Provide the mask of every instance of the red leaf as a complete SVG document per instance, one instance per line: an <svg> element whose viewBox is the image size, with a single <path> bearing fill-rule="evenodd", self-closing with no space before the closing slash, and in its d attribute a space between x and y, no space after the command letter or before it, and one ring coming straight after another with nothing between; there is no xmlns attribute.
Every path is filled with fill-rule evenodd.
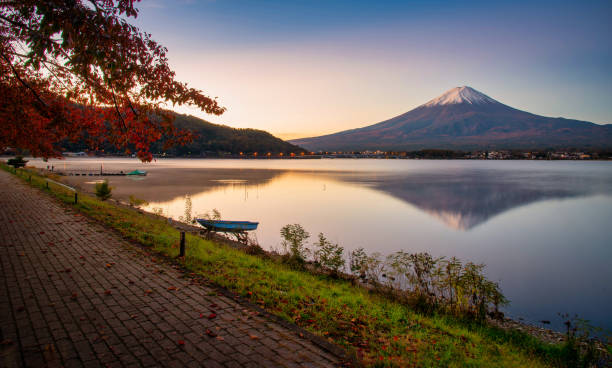
<svg viewBox="0 0 612 368"><path fill-rule="evenodd" d="M179 346L183 346L185 345L185 341L183 340L178 340L177 342Z"/></svg>
<svg viewBox="0 0 612 368"><path fill-rule="evenodd" d="M218 335L209 329L206 329L205 333L209 336L211 337L215 337Z"/></svg>
<svg viewBox="0 0 612 368"><path fill-rule="evenodd" d="M217 315L214 313L210 313L208 317L209 320L212 319L216 318Z"/></svg>
<svg viewBox="0 0 612 368"><path fill-rule="evenodd" d="M111 295L111 290L105 290L104 294L107 295Z"/></svg>

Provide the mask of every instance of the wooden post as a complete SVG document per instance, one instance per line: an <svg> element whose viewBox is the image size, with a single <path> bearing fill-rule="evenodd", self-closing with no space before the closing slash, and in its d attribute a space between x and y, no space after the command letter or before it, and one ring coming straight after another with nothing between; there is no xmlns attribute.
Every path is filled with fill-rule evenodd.
<svg viewBox="0 0 612 368"><path fill-rule="evenodd" d="M76 191L75 190L74 199L74 204L77 204L78 202L78 195Z"/></svg>
<svg viewBox="0 0 612 368"><path fill-rule="evenodd" d="M47 191L49 189L49 185L47 180L46 182L46 187Z"/></svg>
<svg viewBox="0 0 612 368"><path fill-rule="evenodd" d="M180 233L180 248L179 257L185 257L185 233L186 232L182 231Z"/></svg>

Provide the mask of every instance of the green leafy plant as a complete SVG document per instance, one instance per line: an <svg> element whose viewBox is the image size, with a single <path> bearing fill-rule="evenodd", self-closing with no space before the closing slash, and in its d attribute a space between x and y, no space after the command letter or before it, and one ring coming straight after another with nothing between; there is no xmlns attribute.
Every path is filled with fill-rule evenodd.
<svg viewBox="0 0 612 368"><path fill-rule="evenodd" d="M599 345L604 345L598 340L591 336L598 333L601 334L605 330L591 325L589 321L565 313L559 315L564 321L566 328L566 339L563 346L564 365L568 367L574 367L583 368L608 366L604 361L605 356L604 352ZM610 363L608 355L608 364Z"/></svg>
<svg viewBox="0 0 612 368"><path fill-rule="evenodd" d="M280 234L283 239L281 243L289 257L290 262L294 263L303 264L305 261L309 250L305 246L305 242L311 235L299 224L289 224L280 229Z"/></svg>
<svg viewBox="0 0 612 368"><path fill-rule="evenodd" d="M221 220L222 218L220 211L215 208L210 211L203 214L200 214L196 216L199 218L204 218L210 220Z"/></svg>
<svg viewBox="0 0 612 368"><path fill-rule="evenodd" d="M190 195L186 194L188 195L185 195L185 201L184 216L179 216L179 221L185 223L190 224L195 222L195 219L192 213L192 201Z"/></svg>
<svg viewBox="0 0 612 368"><path fill-rule="evenodd" d="M96 183L95 188L95 195L100 199L104 201L108 199L112 196L112 187L109 186L107 180L104 180L104 181Z"/></svg>
<svg viewBox="0 0 612 368"><path fill-rule="evenodd" d="M21 156L15 156L17 157L8 160L7 163L9 165L14 167L15 169L20 168L25 166L28 161L23 159L23 157Z"/></svg>
<svg viewBox="0 0 612 368"><path fill-rule="evenodd" d="M148 202L146 200L140 199L134 196L135 195L130 195L129 198L129 202L131 206L136 207L144 206L148 205Z"/></svg>
<svg viewBox="0 0 612 368"><path fill-rule="evenodd" d="M366 279L366 273L367 255L365 252L363 247L359 247L349 253L349 267L352 274L362 279Z"/></svg>
<svg viewBox="0 0 612 368"><path fill-rule="evenodd" d="M322 232L318 234L319 239L318 243L315 243L316 250L314 252L314 259L317 264L331 271L332 276L337 276L339 271L345 267L345 261L343 257L344 248L327 240Z"/></svg>

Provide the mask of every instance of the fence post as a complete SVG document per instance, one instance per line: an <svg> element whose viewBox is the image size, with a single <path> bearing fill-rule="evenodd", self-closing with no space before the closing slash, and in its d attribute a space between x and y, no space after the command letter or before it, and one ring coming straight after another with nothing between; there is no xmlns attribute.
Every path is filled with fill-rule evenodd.
<svg viewBox="0 0 612 368"><path fill-rule="evenodd" d="M49 189L49 185L47 180L46 182L46 187L47 191Z"/></svg>
<svg viewBox="0 0 612 368"><path fill-rule="evenodd" d="M186 232L182 231L180 233L180 248L179 257L185 257L185 233Z"/></svg>
<svg viewBox="0 0 612 368"><path fill-rule="evenodd" d="M78 202L78 195L76 191L75 190L74 199L74 204L77 204Z"/></svg>

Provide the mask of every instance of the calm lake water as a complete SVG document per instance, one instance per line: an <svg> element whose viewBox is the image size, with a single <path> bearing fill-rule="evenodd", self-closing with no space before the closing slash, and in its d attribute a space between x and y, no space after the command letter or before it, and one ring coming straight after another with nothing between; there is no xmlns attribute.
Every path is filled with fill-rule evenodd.
<svg viewBox="0 0 612 368"><path fill-rule="evenodd" d="M185 195L190 195L194 215L217 208L224 219L260 221L255 236L264 248L280 248L280 228L286 224L300 223L311 233L311 241L320 232L349 251L358 247L385 255L400 250L412 252L428 251L435 256L455 256L463 260L487 264L488 278L498 281L511 303L506 309L508 315L528 321L551 320L556 328L560 326L559 312L577 314L596 325L612 329L612 162L522 161L445 161L325 159L321 160L206 160L166 159L144 165L134 159L70 159L61 161L32 161L38 166L54 165L56 169L86 168L124 171L140 168L150 171L145 178L109 178L117 196L132 194L149 201L148 210L159 209L176 219L185 213ZM91 185L92 178L72 179L73 183L84 186Z"/></svg>

